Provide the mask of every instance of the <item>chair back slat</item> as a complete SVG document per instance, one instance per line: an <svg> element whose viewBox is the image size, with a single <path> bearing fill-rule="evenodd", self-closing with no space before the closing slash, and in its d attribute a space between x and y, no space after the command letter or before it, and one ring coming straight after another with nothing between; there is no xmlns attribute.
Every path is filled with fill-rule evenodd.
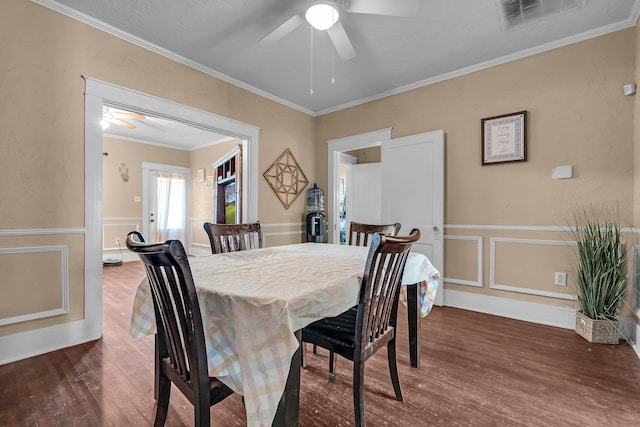
<svg viewBox="0 0 640 427"><path fill-rule="evenodd" d="M190 373L188 357L188 344L186 340L189 335L188 329L191 322L187 317L187 314L190 310L182 297L179 281L176 277L177 272L171 267L152 267L154 271L153 280L157 283L151 288L157 291L156 295L160 309L159 312L162 322L163 328L166 333L166 338L169 355L172 366L186 382L190 380Z"/></svg>
<svg viewBox="0 0 640 427"><path fill-rule="evenodd" d="M399 223L378 225L353 222L350 223L349 237L348 244L358 246L368 246L371 239L374 234L377 233L384 235L396 236L401 227Z"/></svg>
<svg viewBox="0 0 640 427"><path fill-rule="evenodd" d="M360 337L356 337L356 349L362 342L362 352L368 352L376 345L378 340L386 339L388 334L394 331L401 280L408 255L413 243L420 238L420 230L414 229L409 236L405 237L384 236L377 233L372 238L361 286L356 330L361 332Z"/></svg>
<svg viewBox="0 0 640 427"><path fill-rule="evenodd" d="M185 250L181 242L177 240L169 240L163 243L143 243L140 233L132 232L127 238L127 247L137 253L144 264L153 300L158 338L158 345L161 359L167 357L176 374L191 388L197 393L200 385L208 387L209 381L202 320L193 278Z"/></svg>
<svg viewBox="0 0 640 427"><path fill-rule="evenodd" d="M263 248L263 243L261 229L259 221L253 223L233 224L216 224L208 222L203 224L205 230L209 238L212 252L213 254L240 251L252 249Z"/></svg>

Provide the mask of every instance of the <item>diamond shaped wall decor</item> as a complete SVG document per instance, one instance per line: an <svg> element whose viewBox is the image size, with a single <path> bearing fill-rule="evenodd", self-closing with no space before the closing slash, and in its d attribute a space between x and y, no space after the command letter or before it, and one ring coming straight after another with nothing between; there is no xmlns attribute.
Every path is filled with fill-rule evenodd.
<svg viewBox="0 0 640 427"><path fill-rule="evenodd" d="M288 147L263 175L285 208L288 209L298 196L302 192L309 182L306 177L289 148Z"/></svg>

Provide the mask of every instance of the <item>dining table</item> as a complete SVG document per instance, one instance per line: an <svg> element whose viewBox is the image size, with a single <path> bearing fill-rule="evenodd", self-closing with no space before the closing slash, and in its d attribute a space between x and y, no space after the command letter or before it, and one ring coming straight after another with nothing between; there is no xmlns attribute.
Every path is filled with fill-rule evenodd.
<svg viewBox="0 0 640 427"><path fill-rule="evenodd" d="M361 281L369 247L313 243L295 244L188 258L197 292L204 327L209 375L217 378L244 398L248 426L298 426L298 413L300 378L300 330L311 323L322 318L336 316L357 304ZM412 251L407 260L402 281L402 300L413 307L414 324L431 309L439 281L439 273L425 255ZM153 304L148 280L144 278L136 290L130 324L129 334L133 337L142 337L156 333ZM416 345L419 330L414 330Z"/></svg>

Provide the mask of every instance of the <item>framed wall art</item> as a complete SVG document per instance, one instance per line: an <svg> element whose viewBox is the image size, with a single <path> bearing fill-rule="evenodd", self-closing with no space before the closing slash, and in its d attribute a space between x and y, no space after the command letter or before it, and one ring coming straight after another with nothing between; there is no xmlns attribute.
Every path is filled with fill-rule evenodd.
<svg viewBox="0 0 640 427"><path fill-rule="evenodd" d="M481 120L482 141L482 165L509 162L526 161L527 154L526 139L526 126L527 110L518 112L486 118Z"/></svg>

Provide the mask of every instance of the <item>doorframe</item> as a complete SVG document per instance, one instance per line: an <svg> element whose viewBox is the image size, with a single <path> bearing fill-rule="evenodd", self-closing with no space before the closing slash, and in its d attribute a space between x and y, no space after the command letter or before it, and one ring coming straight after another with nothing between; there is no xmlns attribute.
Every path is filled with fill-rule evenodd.
<svg viewBox="0 0 640 427"><path fill-rule="evenodd" d="M328 201L327 205L328 221L328 243L339 243L339 216L337 198L339 194L339 176L340 154L346 151L350 151L365 148L381 146L383 140L391 139L391 127L326 141L328 145L328 182L327 195Z"/></svg>
<svg viewBox="0 0 640 427"><path fill-rule="evenodd" d="M84 261L85 273L84 280L85 294L83 327L67 340L72 343L60 342L60 348L99 338L102 334L102 245L103 203L102 199L103 185L102 162L103 132L101 124L104 105L113 106L175 121L242 140L244 153L243 166L245 173L243 202L246 209L243 214L243 220L250 222L256 221L258 217L258 162L259 128L255 126L137 91L82 75L85 82L85 108L84 112L85 134L85 257Z"/></svg>

